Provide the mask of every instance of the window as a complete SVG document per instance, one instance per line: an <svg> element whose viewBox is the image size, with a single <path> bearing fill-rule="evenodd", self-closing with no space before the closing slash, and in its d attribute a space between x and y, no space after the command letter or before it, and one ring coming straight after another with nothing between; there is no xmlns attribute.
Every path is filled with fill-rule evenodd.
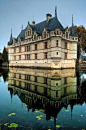
<svg viewBox="0 0 86 130"><path fill-rule="evenodd" d="M45 52L44 55L44 59L47 59L47 52Z"/></svg>
<svg viewBox="0 0 86 130"><path fill-rule="evenodd" d="M56 83L56 86L58 86L58 83Z"/></svg>
<svg viewBox="0 0 86 130"><path fill-rule="evenodd" d="M45 42L44 45L45 49L47 49L47 42Z"/></svg>
<svg viewBox="0 0 86 130"><path fill-rule="evenodd" d="M44 94L47 94L47 88L44 87Z"/></svg>
<svg viewBox="0 0 86 130"><path fill-rule="evenodd" d="M44 38L46 38L46 32L44 32Z"/></svg>
<svg viewBox="0 0 86 130"><path fill-rule="evenodd" d="M35 85L35 91L37 91L37 85Z"/></svg>
<svg viewBox="0 0 86 130"><path fill-rule="evenodd" d="M16 56L14 56L14 60L16 60Z"/></svg>
<svg viewBox="0 0 86 130"><path fill-rule="evenodd" d="M47 84L47 79L48 78L44 77L44 83Z"/></svg>
<svg viewBox="0 0 86 130"><path fill-rule="evenodd" d="M65 44L64 48L67 49L67 42L65 42Z"/></svg>
<svg viewBox="0 0 86 130"><path fill-rule="evenodd" d="M19 74L19 79L21 79L21 74Z"/></svg>
<svg viewBox="0 0 86 130"><path fill-rule="evenodd" d="M56 91L56 97L58 97L58 91Z"/></svg>
<svg viewBox="0 0 86 130"><path fill-rule="evenodd" d="M34 35L34 40L36 40L36 35Z"/></svg>
<svg viewBox="0 0 86 130"><path fill-rule="evenodd" d="M28 31L28 36L32 35L31 34L31 31Z"/></svg>
<svg viewBox="0 0 86 130"><path fill-rule="evenodd" d="M64 94L67 94L67 88L65 86L64 90Z"/></svg>
<svg viewBox="0 0 86 130"><path fill-rule="evenodd" d="M67 77L65 77L64 80L64 84L67 84Z"/></svg>
<svg viewBox="0 0 86 130"><path fill-rule="evenodd" d="M25 51L28 51L29 50L29 46L25 46Z"/></svg>
<svg viewBox="0 0 86 130"><path fill-rule="evenodd" d="M66 32L66 38L68 38L68 32Z"/></svg>
<svg viewBox="0 0 86 130"><path fill-rule="evenodd" d="M25 60L29 60L30 58L30 54L26 54L25 56Z"/></svg>
<svg viewBox="0 0 86 130"><path fill-rule="evenodd" d="M35 82L37 82L37 76L35 76Z"/></svg>
<svg viewBox="0 0 86 130"><path fill-rule="evenodd" d="M67 53L65 53L65 57L63 58L67 59Z"/></svg>
<svg viewBox="0 0 86 130"><path fill-rule="evenodd" d="M57 54L58 56L58 51Z"/></svg>
<svg viewBox="0 0 86 130"><path fill-rule="evenodd" d="M35 54L35 59L37 59L37 54Z"/></svg>
<svg viewBox="0 0 86 130"><path fill-rule="evenodd" d="M56 47L58 47L58 40L56 40Z"/></svg>
<svg viewBox="0 0 86 130"><path fill-rule="evenodd" d="M35 44L35 50L37 50L37 44Z"/></svg>
<svg viewBox="0 0 86 130"><path fill-rule="evenodd" d="M14 78L16 78L16 73L14 73Z"/></svg>
<svg viewBox="0 0 86 130"><path fill-rule="evenodd" d="M19 55L19 60L21 60L21 55Z"/></svg>

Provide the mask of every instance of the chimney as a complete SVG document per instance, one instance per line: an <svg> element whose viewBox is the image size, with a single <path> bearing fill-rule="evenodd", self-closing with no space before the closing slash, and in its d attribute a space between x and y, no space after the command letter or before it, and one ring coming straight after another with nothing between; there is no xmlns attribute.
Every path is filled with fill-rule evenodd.
<svg viewBox="0 0 86 130"><path fill-rule="evenodd" d="M46 14L46 18L48 23L49 21L52 17L52 15L50 14Z"/></svg>
<svg viewBox="0 0 86 130"><path fill-rule="evenodd" d="M35 25L35 21L32 21L32 25Z"/></svg>

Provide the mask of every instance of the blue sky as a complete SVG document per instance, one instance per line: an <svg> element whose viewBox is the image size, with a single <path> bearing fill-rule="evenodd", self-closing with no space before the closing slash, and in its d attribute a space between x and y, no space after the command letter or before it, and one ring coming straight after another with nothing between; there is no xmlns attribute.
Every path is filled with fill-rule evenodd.
<svg viewBox="0 0 86 130"><path fill-rule="evenodd" d="M74 20L74 24L80 26L78 25L83 25L86 29L86 0L0 0L0 49L2 50L4 46L7 46L7 42L9 41L11 32L11 27L12 29L12 31L13 37L17 37L21 30L23 24L23 28L25 28L27 26L28 20L31 24L33 20L34 21L37 23L42 21L46 19L46 14L48 13L52 14L53 18L55 15L55 6L57 6L57 16L59 20L65 28L67 25L68 27L71 26L72 20L72 15L73 13Z"/></svg>

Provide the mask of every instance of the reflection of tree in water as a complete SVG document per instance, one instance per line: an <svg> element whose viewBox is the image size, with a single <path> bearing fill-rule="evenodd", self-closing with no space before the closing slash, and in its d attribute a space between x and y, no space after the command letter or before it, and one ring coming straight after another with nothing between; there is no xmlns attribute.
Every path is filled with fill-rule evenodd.
<svg viewBox="0 0 86 130"><path fill-rule="evenodd" d="M85 102L86 104L86 80L84 81L83 81L79 88L78 93L78 100L81 105Z"/></svg>
<svg viewBox="0 0 86 130"><path fill-rule="evenodd" d="M7 69L3 69L2 74L4 81L5 83L8 79L8 74L9 70Z"/></svg>

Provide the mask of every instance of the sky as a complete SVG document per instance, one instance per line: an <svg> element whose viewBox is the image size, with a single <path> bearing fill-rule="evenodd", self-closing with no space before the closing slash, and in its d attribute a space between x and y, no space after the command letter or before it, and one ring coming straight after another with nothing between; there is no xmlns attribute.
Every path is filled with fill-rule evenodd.
<svg viewBox="0 0 86 130"><path fill-rule="evenodd" d="M46 20L46 14L48 13L52 14L52 17L56 16L55 15L55 6L57 6L57 16L59 20L65 29L66 26L70 27L72 23L72 13L73 15L74 21L74 25L81 26L79 25L83 25L86 29L86 0L0 0L0 49L1 53L5 45L6 48L7 46L7 44L10 38L11 32L11 27L12 29L12 34L15 38L18 36L22 29L22 25L23 25L23 29L27 26L28 20L31 25L33 20L34 21L36 22L34 23L38 23L44 20Z"/></svg>

